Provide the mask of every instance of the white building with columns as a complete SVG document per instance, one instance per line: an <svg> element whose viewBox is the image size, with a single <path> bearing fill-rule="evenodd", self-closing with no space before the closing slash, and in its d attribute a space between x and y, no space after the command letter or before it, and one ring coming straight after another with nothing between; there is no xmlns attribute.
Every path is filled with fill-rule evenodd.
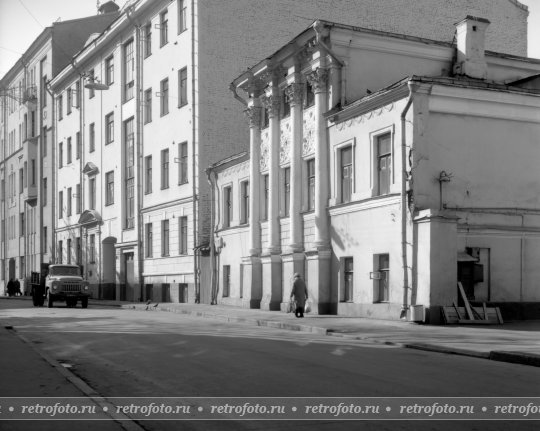
<svg viewBox="0 0 540 431"><path fill-rule="evenodd" d="M540 256L540 201L536 192L540 186L534 165L540 156L537 139L540 131L539 61L485 50L490 20L468 16L456 24L456 41L439 41L318 21L268 58L254 65L232 82L235 90L246 97L250 136L250 153L227 159L210 167L215 196L214 235L215 248L213 287L216 302L282 311L289 299L293 273L298 272L304 275L316 312L383 318L402 318L412 306L427 311L427 319L435 323L440 318L440 307L458 300L457 281L462 282L470 300L498 303L525 313L537 309L540 298L539 276L534 264Z"/></svg>

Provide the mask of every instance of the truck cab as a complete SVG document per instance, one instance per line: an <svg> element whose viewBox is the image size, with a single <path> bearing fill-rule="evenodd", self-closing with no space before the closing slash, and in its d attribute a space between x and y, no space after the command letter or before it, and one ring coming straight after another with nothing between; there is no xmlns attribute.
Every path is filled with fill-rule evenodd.
<svg viewBox="0 0 540 431"><path fill-rule="evenodd" d="M48 275L46 276L45 283L47 302L49 308L53 307L54 301L65 301L68 307L75 307L80 299L82 308L87 308L90 295L89 285L87 281L82 278L80 267L76 265L62 264L51 264L48 269Z"/></svg>

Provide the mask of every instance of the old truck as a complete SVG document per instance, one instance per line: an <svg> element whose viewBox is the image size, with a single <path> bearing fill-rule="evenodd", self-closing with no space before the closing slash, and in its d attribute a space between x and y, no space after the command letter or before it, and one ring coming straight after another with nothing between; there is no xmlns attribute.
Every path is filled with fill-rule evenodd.
<svg viewBox="0 0 540 431"><path fill-rule="evenodd" d="M81 275L81 269L78 265L62 264L53 264L48 267L48 273L45 277L44 289L48 307L52 308L55 301L65 301L68 307L75 307L80 299L82 308L87 308L90 295L90 291L88 283Z"/></svg>

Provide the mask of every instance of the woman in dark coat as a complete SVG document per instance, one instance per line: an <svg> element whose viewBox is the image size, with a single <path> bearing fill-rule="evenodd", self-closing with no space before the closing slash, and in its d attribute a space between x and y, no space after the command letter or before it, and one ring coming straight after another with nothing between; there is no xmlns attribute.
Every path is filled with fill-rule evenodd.
<svg viewBox="0 0 540 431"><path fill-rule="evenodd" d="M294 297L296 304L295 316L298 318L304 318L304 310L305 304L308 298L308 294L306 285L300 274L296 273L295 272L293 285L291 293L291 299Z"/></svg>

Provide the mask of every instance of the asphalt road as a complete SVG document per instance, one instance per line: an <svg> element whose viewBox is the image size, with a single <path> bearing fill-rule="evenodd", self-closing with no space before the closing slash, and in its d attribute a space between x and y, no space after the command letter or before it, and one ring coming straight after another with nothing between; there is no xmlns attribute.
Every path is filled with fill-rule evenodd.
<svg viewBox="0 0 540 431"><path fill-rule="evenodd" d="M3 326L12 325L18 333L65 366L103 397L422 397L540 397L540 368L451 355L405 349L397 347L262 327L254 327L170 313L134 311L108 307L72 308L32 308L30 303L21 301L0 301L0 320ZM342 421L337 419L321 421L142 421L138 425L147 430L352 430L528 430L538 429L538 422L520 421ZM16 395L3 392L0 396Z"/></svg>

